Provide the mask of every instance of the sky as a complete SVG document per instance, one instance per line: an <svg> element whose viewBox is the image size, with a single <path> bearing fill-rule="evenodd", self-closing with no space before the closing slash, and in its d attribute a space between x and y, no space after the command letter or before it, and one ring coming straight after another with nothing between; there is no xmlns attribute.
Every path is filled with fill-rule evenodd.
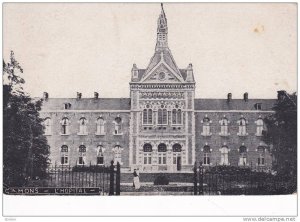
<svg viewBox="0 0 300 222"><path fill-rule="evenodd" d="M8 61L11 49L24 70L23 77L26 82L24 86L25 91L34 97L41 97L44 91L49 93L50 98L61 97L59 98L76 97L76 92L81 92L83 97L92 97L95 91L105 98L116 97L129 97L129 86L132 64L136 63L138 68L146 68L154 52L156 37L157 20L161 10L159 3L3 3L3 60ZM281 90L292 92L297 91L297 5L293 3L165 3L164 8L168 23L168 37L169 47L179 68L186 68L189 63L193 64L196 87L195 98L225 98L230 91L235 99L242 98L244 92L249 92L249 98L276 98L276 91Z"/></svg>

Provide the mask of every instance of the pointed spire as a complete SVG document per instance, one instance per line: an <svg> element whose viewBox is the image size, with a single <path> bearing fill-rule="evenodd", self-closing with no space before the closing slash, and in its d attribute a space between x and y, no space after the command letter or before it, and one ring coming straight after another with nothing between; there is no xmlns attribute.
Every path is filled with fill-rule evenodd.
<svg viewBox="0 0 300 222"><path fill-rule="evenodd" d="M163 4L161 2L161 14L159 16L157 26L157 36L156 51L163 49L168 47L167 42L167 36L168 32L167 21L165 13L163 8Z"/></svg>

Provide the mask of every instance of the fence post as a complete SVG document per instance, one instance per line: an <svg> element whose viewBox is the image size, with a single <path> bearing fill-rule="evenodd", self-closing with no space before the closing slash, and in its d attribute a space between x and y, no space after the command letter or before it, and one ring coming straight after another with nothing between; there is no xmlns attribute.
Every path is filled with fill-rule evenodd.
<svg viewBox="0 0 300 222"><path fill-rule="evenodd" d="M117 166L116 177L116 195L120 195L120 164L121 163L117 162Z"/></svg>
<svg viewBox="0 0 300 222"><path fill-rule="evenodd" d="M114 162L115 161L111 161L111 165L109 169L110 175L110 182L109 195L114 195L114 164L113 166Z"/></svg>
<svg viewBox="0 0 300 222"><path fill-rule="evenodd" d="M200 174L199 175L199 195L203 195L203 180L204 182L203 177L204 177L203 173L204 175L203 171L202 160L200 163L199 170Z"/></svg>
<svg viewBox="0 0 300 222"><path fill-rule="evenodd" d="M194 195L197 195L197 183L198 185L197 176L197 164L195 161L194 167L193 171L194 169L194 174L193 178L194 182Z"/></svg>

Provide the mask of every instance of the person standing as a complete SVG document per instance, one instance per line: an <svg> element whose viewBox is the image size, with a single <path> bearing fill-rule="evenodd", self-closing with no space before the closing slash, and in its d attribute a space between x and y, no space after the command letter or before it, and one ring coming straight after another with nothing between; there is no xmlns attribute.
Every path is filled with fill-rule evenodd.
<svg viewBox="0 0 300 222"><path fill-rule="evenodd" d="M140 188L139 173L139 171L135 169L134 168L133 177L134 175L133 180L133 186L134 186L136 190Z"/></svg>

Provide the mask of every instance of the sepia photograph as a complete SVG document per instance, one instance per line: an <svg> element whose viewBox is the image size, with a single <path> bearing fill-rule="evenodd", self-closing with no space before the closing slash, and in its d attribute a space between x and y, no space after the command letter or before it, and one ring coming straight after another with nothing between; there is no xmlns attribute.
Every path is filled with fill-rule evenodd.
<svg viewBox="0 0 300 222"><path fill-rule="evenodd" d="M84 196L88 198L111 196L123 196L130 199L134 196L146 196L178 198L174 196L192 198L217 197L221 200L230 197L271 197L297 196L297 3L182 3L158 2L152 3L2 3L3 66L3 197L13 199L49 197L53 201L60 197ZM4 200L3 207L11 205Z"/></svg>

